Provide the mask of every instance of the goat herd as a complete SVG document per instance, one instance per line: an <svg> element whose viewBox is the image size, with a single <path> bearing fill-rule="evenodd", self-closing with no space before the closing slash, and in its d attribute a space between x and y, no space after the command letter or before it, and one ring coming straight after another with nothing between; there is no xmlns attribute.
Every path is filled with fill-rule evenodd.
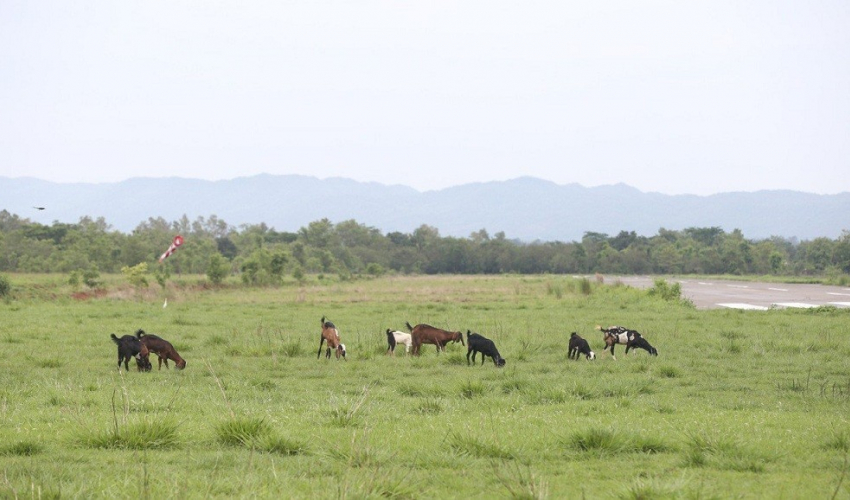
<svg viewBox="0 0 850 500"><path fill-rule="evenodd" d="M397 344L405 344L405 352L419 356L422 344L434 344L438 352L445 351L445 346L450 342L460 342L467 347L467 363L475 363L475 357L480 352L482 366L487 356L492 359L496 367L505 366L506 361L500 354L493 341L479 334L467 330L465 343L461 331L451 332L425 324L412 325L405 323L409 333L387 329L388 355L393 355ZM123 362L126 371L131 357L135 358L138 371L150 371L152 366L148 358L151 352L158 356L158 370L164 363L168 369L168 361L172 359L179 370L185 368L186 362L168 341L139 329L135 336L127 335L119 338L113 333L111 337L118 347L118 369ZM605 344L603 351L610 349L612 357L615 361L614 348L617 344L625 345L626 355L632 348L640 348L657 357L657 351L639 332L620 326L605 328L597 325L596 329L602 331ZM346 360L346 348L335 325L323 316L320 321L322 329L317 359L321 357L322 348L326 343L326 359L334 350L336 358ZM582 354L589 360L595 359L595 355L586 340L573 331L569 339L568 358L577 360Z"/></svg>

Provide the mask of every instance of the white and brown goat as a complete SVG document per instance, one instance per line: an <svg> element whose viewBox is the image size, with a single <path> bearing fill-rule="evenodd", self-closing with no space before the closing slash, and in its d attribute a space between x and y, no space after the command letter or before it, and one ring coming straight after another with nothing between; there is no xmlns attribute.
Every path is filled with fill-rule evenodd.
<svg viewBox="0 0 850 500"><path fill-rule="evenodd" d="M326 321L323 315L321 319L322 330L320 339L320 343L317 355L317 360L321 355L322 347L324 342L327 342L326 358L330 359L332 349L335 351L337 360L341 357L346 361L346 350L345 345L341 343L339 331L332 322Z"/></svg>

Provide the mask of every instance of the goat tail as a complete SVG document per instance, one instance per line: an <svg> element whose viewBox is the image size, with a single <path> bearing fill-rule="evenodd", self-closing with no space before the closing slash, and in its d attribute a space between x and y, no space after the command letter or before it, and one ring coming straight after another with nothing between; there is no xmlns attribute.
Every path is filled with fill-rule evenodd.
<svg viewBox="0 0 850 500"><path fill-rule="evenodd" d="M411 323L407 322L405 324L408 330L412 332L413 328L410 324Z"/></svg>
<svg viewBox="0 0 850 500"><path fill-rule="evenodd" d="M597 330L602 331L603 329L604 328L600 325L596 325L595 328Z"/></svg>
<svg viewBox="0 0 850 500"><path fill-rule="evenodd" d="M111 333L111 338L117 345L120 341L117 336L113 333Z"/></svg>
<svg viewBox="0 0 850 500"><path fill-rule="evenodd" d="M325 316L322 316L321 319L321 325L324 326L325 322Z"/></svg>
<svg viewBox="0 0 850 500"><path fill-rule="evenodd" d="M138 329L135 333L137 338L141 338L142 336L146 334L146 332L142 329Z"/></svg>

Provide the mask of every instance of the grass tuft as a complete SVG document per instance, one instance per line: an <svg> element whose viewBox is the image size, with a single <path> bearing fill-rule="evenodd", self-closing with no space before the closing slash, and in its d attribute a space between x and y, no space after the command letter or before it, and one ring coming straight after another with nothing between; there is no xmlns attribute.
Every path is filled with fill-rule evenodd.
<svg viewBox="0 0 850 500"><path fill-rule="evenodd" d="M219 424L216 429L216 436L219 443L231 446L241 446L253 448L257 447L258 442L267 437L271 434L271 429L268 423L262 418L257 418L247 417L245 418L231 418Z"/></svg>
<svg viewBox="0 0 850 500"><path fill-rule="evenodd" d="M832 435L828 438L824 444L824 448L828 450L837 450L843 452L850 452L850 432L845 429L839 429L841 430L834 431Z"/></svg>
<svg viewBox="0 0 850 500"><path fill-rule="evenodd" d="M482 382L475 380L468 380L461 384L460 390L460 394L463 398L470 399L483 396L486 394L487 390L486 386Z"/></svg>
<svg viewBox="0 0 850 500"><path fill-rule="evenodd" d="M308 449L305 443L299 441L276 436L270 434L266 434L257 438L254 444L258 450L270 453L286 456L293 456L306 454Z"/></svg>
<svg viewBox="0 0 850 500"><path fill-rule="evenodd" d="M300 356L304 350L302 344L297 342L289 342L283 345L281 349L281 353L287 357L294 358Z"/></svg>
<svg viewBox="0 0 850 500"><path fill-rule="evenodd" d="M608 429L592 428L585 430L576 432L571 435L568 440L569 447L576 450L585 452L596 451L606 453L618 453L624 450L628 447L627 441L623 435Z"/></svg>
<svg viewBox="0 0 850 500"><path fill-rule="evenodd" d="M427 398L419 402L417 406L412 410L416 413L423 415L432 415L442 413L444 410L444 405L441 398Z"/></svg>
<svg viewBox="0 0 850 500"><path fill-rule="evenodd" d="M574 433L568 438L566 443L568 447L581 452L595 452L603 455L625 453L661 453L671 451L672 447L660 439L655 437L642 435L628 435L624 433L608 429L592 428Z"/></svg>
<svg viewBox="0 0 850 500"><path fill-rule="evenodd" d="M35 441L20 441L1 447L0 448L0 456L32 456L44 452L44 447L42 444Z"/></svg>
<svg viewBox="0 0 850 500"><path fill-rule="evenodd" d="M77 437L77 441L82 445L89 448L112 449L130 449L134 450L157 449L166 449L178 445L177 432L177 424L169 420L143 420L110 428L102 432L94 431L84 431Z"/></svg>
<svg viewBox="0 0 850 500"><path fill-rule="evenodd" d="M495 444L485 442L473 436L466 434L453 433L448 436L447 441L451 450L460 455L479 458L492 459L508 460L516 458L516 454Z"/></svg>
<svg viewBox="0 0 850 500"><path fill-rule="evenodd" d="M673 366L666 365L658 367L658 372L660 376L667 378L676 378L681 376L681 371L677 367Z"/></svg>
<svg viewBox="0 0 850 500"><path fill-rule="evenodd" d="M504 462L501 467L493 463L494 474L502 486L508 491L510 498L517 500L543 500L548 498L548 486L545 480L528 467L523 467L513 462Z"/></svg>

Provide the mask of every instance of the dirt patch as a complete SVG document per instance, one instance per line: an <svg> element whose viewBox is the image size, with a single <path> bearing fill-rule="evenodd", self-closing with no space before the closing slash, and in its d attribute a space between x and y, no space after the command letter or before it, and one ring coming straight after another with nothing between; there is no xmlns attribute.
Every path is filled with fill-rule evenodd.
<svg viewBox="0 0 850 500"><path fill-rule="evenodd" d="M74 300L81 301L89 300L95 298L101 298L106 296L107 292L105 289L96 289L91 291L83 292L76 292L71 295Z"/></svg>

